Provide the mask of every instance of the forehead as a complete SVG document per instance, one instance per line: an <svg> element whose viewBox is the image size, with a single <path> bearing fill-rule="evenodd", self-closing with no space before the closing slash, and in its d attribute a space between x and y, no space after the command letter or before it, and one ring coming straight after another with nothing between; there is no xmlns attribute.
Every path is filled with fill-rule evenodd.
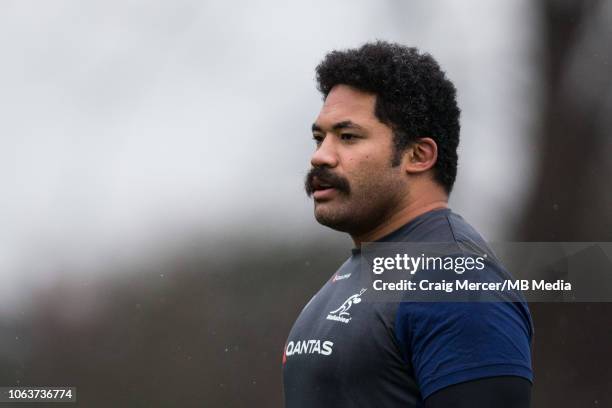
<svg viewBox="0 0 612 408"><path fill-rule="evenodd" d="M374 113L376 98L374 94L364 92L346 85L336 85L329 93L322 107L316 122L319 126L324 127L331 126L336 123L344 121L351 121L363 125L374 124L378 121Z"/></svg>

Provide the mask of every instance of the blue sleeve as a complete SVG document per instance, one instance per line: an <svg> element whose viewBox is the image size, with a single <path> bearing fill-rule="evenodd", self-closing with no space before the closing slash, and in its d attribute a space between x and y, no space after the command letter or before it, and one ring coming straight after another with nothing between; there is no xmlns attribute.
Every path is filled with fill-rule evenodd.
<svg viewBox="0 0 612 408"><path fill-rule="evenodd" d="M404 358L412 364L415 377L424 399L433 393L450 385L481 378L509 375L523 377L532 382L531 355L530 347L532 334L531 318L526 304L518 302L403 302L398 307L395 322L395 333Z"/></svg>

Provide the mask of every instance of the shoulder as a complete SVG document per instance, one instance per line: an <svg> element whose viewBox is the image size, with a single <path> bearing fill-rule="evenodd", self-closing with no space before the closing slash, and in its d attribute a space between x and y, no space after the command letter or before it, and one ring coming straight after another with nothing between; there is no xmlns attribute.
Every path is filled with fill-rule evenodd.
<svg viewBox="0 0 612 408"><path fill-rule="evenodd" d="M384 241L401 242L438 242L455 243L460 246L486 246L485 241L481 235L461 216L448 208L428 212L418 217L398 231L390 236Z"/></svg>

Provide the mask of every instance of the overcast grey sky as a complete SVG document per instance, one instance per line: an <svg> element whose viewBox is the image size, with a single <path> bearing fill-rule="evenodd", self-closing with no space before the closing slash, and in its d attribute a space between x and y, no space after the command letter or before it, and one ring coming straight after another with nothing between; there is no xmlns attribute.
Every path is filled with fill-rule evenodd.
<svg viewBox="0 0 612 408"><path fill-rule="evenodd" d="M314 84L314 67L328 50L356 46L368 40L383 39L416 46L434 55L457 86L463 115L459 178L450 204L489 238L501 239L520 206L531 167L528 146L535 99L536 29L528 1L436 1L321 1L301 2L263 1L209 2L180 0L160 2L136 1L4 1L0 7L0 90L0 182L2 186L0 221L0 267L4 278L0 293L0 307L12 303L39 286L51 283L69 266L83 274L105 272L104 261L108 253L135 256L193 232L213 236L238 234L242 229L290 236L296 229L314 234L330 234L312 220L311 205L302 192L302 180L313 148L309 128L322 103Z"/></svg>

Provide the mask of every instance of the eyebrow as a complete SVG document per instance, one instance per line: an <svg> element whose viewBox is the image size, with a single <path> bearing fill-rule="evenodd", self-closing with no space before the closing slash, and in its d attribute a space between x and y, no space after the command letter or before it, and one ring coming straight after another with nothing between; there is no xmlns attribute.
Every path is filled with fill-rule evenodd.
<svg viewBox="0 0 612 408"><path fill-rule="evenodd" d="M337 123L333 125L331 129L335 131L343 129L352 129L363 130L363 128L357 124L349 120L345 120L347 121L342 121ZM316 131L321 132L323 131L321 127L315 123L313 123L312 127L312 131L314 132Z"/></svg>

